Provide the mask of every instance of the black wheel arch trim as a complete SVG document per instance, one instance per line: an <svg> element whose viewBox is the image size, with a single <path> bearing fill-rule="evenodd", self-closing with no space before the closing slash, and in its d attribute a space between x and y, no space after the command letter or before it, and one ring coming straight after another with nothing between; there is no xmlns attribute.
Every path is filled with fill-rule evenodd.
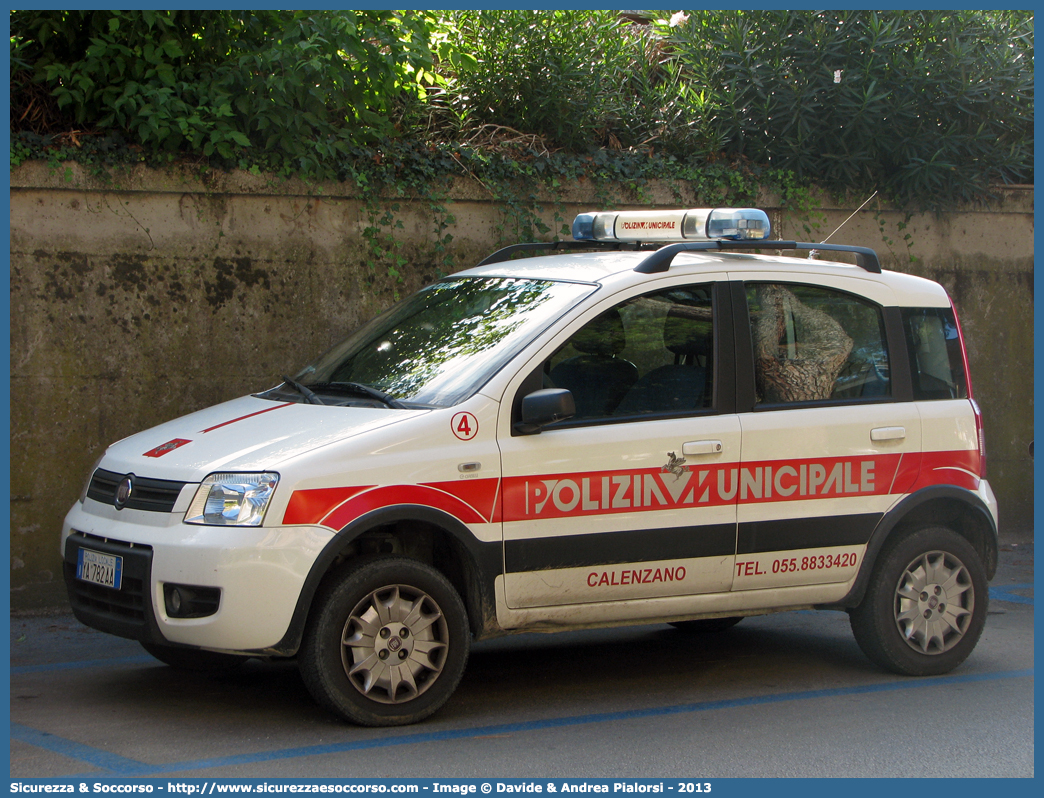
<svg viewBox="0 0 1044 798"><path fill-rule="evenodd" d="M494 590L494 579L503 568L502 541L487 543L478 540L463 522L446 512L422 505L405 504L379 508L355 519L333 536L313 563L300 592L289 626L282 639L272 647L248 653L260 656L294 656L300 647L306 622L316 593L323 579L347 546L362 535L376 528L400 521L413 521L429 524L445 531L466 549L477 567L472 587L476 588L475 593L461 596L469 613L469 622L474 632L478 632L494 614L495 601Z"/></svg>
<svg viewBox="0 0 1044 798"><path fill-rule="evenodd" d="M992 579L996 571L999 552L998 530L993 516L988 507L977 494L967 489L949 485L937 485L924 488L906 497L884 515L874 530L867 544L860 569L849 593L841 601L816 606L820 609L849 609L861 604L879 554L896 529L915 512L930 502L939 500L956 501L978 516L988 531L983 540L984 565L988 580ZM969 538L969 542L980 551L977 541ZM946 519L940 519L940 523L945 523ZM963 534L961 529L954 530Z"/></svg>

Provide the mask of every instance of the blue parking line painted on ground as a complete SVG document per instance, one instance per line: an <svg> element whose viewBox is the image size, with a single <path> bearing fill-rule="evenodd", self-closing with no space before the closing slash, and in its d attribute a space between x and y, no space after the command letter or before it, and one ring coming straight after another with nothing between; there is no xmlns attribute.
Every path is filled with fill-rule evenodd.
<svg viewBox="0 0 1044 798"><path fill-rule="evenodd" d="M1018 595L1010 591L1019 590L1032 590L1035 586L1031 583L1020 583L1011 585L999 586L991 586L989 590L990 601L1000 601L1030 605L1034 605L1034 597Z"/></svg>
<svg viewBox="0 0 1044 798"><path fill-rule="evenodd" d="M71 669L103 667L109 667L115 665L144 664L148 663L161 664L148 654L98 660L89 660L53 663L27 666L11 666L10 675L21 675Z"/></svg>
<svg viewBox="0 0 1044 798"><path fill-rule="evenodd" d="M83 774L87 776L108 775L112 774L142 776L156 771L155 766L130 759L45 732L39 731L20 724L12 723L10 727L11 738L87 764L108 772L101 774Z"/></svg>
<svg viewBox="0 0 1044 798"><path fill-rule="evenodd" d="M525 722L421 733L406 734L229 756L170 763L165 765L148 765L114 756L108 776L143 776L187 772L381 748L474 738L500 734L522 733L559 728L746 707L796 701L929 688L947 685L1032 677L1035 672L1031 669L912 679L851 687L789 692L615 712L553 718ZM80 748L93 755L94 750L71 742L69 748L57 752L72 756L67 752ZM98 756L84 762L99 767L103 752L97 752ZM52 741L58 739L48 734L48 750L58 750Z"/></svg>
<svg viewBox="0 0 1044 798"><path fill-rule="evenodd" d="M159 664L157 660L148 654L142 654L124 657L96 660L73 661L22 666L11 666L9 675L22 675L70 669L81 669L119 665L146 664ZM1010 591L1021 590L1033 590L1034 583L1019 583L1002 586L989 586L990 600L1030 605L1034 605L1034 598L1015 594ZM817 615L822 616L824 612L843 612L843 610L793 610L789 614Z"/></svg>

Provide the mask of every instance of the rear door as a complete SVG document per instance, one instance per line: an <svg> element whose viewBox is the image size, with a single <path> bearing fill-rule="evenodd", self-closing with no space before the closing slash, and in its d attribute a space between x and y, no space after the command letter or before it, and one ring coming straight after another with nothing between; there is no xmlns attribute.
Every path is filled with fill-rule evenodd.
<svg viewBox="0 0 1044 798"><path fill-rule="evenodd" d="M727 487L736 494L738 527L734 591L805 585L823 585L822 601L832 598L831 588L855 577L873 528L915 475L921 447L921 421L901 374L906 373L906 354L896 341L899 319L890 289L872 281L828 277L820 284L811 284L807 275L774 273L746 276L741 292L747 316L737 313L737 343L749 360L741 386L743 451L741 461Z"/></svg>
<svg viewBox="0 0 1044 798"><path fill-rule="evenodd" d="M575 618L580 622L597 620L596 603L729 591L733 580L736 513L734 499L719 500L715 478L722 464L739 462L740 428L732 409L735 397L731 363L732 331L724 275L714 274L682 282L679 278L658 281L655 287L636 288L594 306L547 344L509 387L505 403L513 402L513 418L505 417L500 428L503 481L504 586L509 608L587 605ZM578 411L574 418L545 428L538 434L521 435L511 430L524 394L545 387L565 387L573 393Z"/></svg>

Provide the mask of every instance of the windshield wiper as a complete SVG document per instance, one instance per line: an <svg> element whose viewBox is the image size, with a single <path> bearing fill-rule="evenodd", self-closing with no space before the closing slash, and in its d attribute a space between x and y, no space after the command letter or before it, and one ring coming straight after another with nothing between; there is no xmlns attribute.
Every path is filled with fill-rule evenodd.
<svg viewBox="0 0 1044 798"><path fill-rule="evenodd" d="M340 390L375 399L394 409L407 409L405 405L391 396L375 388L364 384L352 382L326 382L322 383L315 383L311 386L321 391L332 390Z"/></svg>
<svg viewBox="0 0 1044 798"><path fill-rule="evenodd" d="M286 376L281 376L284 383L288 385L304 396L307 403L321 405L325 404L314 392L307 387Z"/></svg>

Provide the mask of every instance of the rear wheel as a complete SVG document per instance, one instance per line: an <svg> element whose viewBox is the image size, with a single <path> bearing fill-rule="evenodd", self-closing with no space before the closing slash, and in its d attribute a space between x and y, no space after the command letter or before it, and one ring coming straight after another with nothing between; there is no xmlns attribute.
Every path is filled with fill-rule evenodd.
<svg viewBox="0 0 1044 798"><path fill-rule="evenodd" d="M162 662L177 669L196 672L215 673L231 672L237 669L249 658L247 657L189 648L185 648L151 643L141 642L142 647L151 655Z"/></svg>
<svg viewBox="0 0 1044 798"><path fill-rule="evenodd" d="M674 622L669 625L683 631L693 633L711 633L724 631L734 626L744 619L742 615L737 617L729 617L702 619Z"/></svg>
<svg viewBox="0 0 1044 798"><path fill-rule="evenodd" d="M401 558L381 558L348 571L325 586L316 599L299 656L299 668L308 690L323 707L353 722L370 726L390 726L417 722L437 711L451 696L463 673L471 646L465 606L454 588L438 571L420 562Z"/></svg>
<svg viewBox="0 0 1044 798"><path fill-rule="evenodd" d="M988 603L988 587L984 567L974 547L963 537L947 528L930 526L901 539L884 552L875 566L862 605L850 611L850 623L859 646L871 660L888 670L907 675L934 675L948 672L964 661L974 648L984 628Z"/></svg>

